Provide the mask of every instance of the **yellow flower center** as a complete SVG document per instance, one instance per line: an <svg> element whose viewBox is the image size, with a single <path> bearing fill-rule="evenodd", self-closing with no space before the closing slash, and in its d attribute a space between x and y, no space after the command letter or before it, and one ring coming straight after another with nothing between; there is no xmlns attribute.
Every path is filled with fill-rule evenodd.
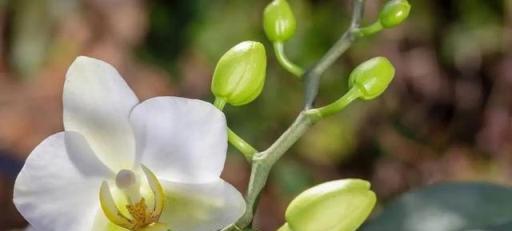
<svg viewBox="0 0 512 231"><path fill-rule="evenodd" d="M140 229L154 223L158 222L159 217L152 216L152 214L148 212L148 209L144 198L140 198L142 199L138 202L134 204L130 204L126 206L130 214L133 218L133 229L136 230Z"/></svg>
<svg viewBox="0 0 512 231"><path fill-rule="evenodd" d="M126 196L128 202L124 205L127 211L123 212L118 206L107 182L103 182L100 189L100 199L101 207L106 217L114 224L132 231L142 231L155 226L162 226L158 221L163 210L165 202L165 197L163 188L154 174L149 169L144 166L141 166L147 182L153 195L153 204L150 208L147 203L148 200L140 195L141 185L134 172L133 171L124 169L118 172L116 176L116 185Z"/></svg>

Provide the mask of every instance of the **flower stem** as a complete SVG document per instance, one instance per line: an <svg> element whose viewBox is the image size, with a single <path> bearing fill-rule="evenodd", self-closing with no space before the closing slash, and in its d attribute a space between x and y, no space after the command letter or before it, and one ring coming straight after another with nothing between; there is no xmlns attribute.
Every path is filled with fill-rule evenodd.
<svg viewBox="0 0 512 231"><path fill-rule="evenodd" d="M312 110L301 112L292 125L265 151L257 153L253 156L252 168L248 191L246 197L246 209L245 213L235 225L239 227L247 227L252 222L252 218L256 208L255 204L256 204L260 193L264 187L268 178L270 171L274 165L285 153L306 131L313 123L319 119L319 115Z"/></svg>
<svg viewBox="0 0 512 231"><path fill-rule="evenodd" d="M252 156L258 151L254 148L248 143L229 128L228 129L228 139L229 143L239 150L250 163L252 160ZM220 110L222 111L226 104L226 100L222 98L218 97L216 97L214 102L214 106Z"/></svg>
<svg viewBox="0 0 512 231"><path fill-rule="evenodd" d="M321 75L346 51L358 36L356 33L363 15L364 5L364 0L353 0L353 13L350 27L322 58L318 63L305 73L305 108L297 117L291 126L265 151L254 153L252 157L252 166L248 189L246 196L246 210L242 217L234 224L222 230L225 231L233 231L242 230L251 224L259 196L267 181L271 170L273 166L312 125L323 117L330 115L343 109L352 101L360 95L350 91L343 97L334 103L318 109L311 109L317 94ZM273 45L279 62L288 61L285 56L281 45ZM286 63L283 66L288 70Z"/></svg>
<svg viewBox="0 0 512 231"><path fill-rule="evenodd" d="M359 98L361 94L357 88L353 87L342 97L340 98L336 101L330 104L320 108L315 109L311 109L317 111L322 118L324 118L331 115L341 111L353 101L358 98Z"/></svg>
<svg viewBox="0 0 512 231"><path fill-rule="evenodd" d="M354 33L355 33L357 37L362 37L369 36L378 32L382 30L383 28L382 24L378 21L377 21L372 24L368 26L357 29Z"/></svg>
<svg viewBox="0 0 512 231"><path fill-rule="evenodd" d="M310 109L314 102L318 93L319 84L321 76L351 45L358 37L356 34L363 16L364 6L364 0L353 0L353 11L352 15L351 24L349 28L340 38L328 51L320 60L320 61L308 71L306 73L304 78L306 83L305 86L305 109Z"/></svg>
<svg viewBox="0 0 512 231"><path fill-rule="evenodd" d="M234 132L230 129L228 127L228 139L230 144L231 144L240 151L249 162L251 162L254 154L258 151L254 148L248 143L240 137Z"/></svg>
<svg viewBox="0 0 512 231"><path fill-rule="evenodd" d="M284 50L284 46L282 42L274 42L273 45L276 57L281 66L288 71L298 78L301 78L304 73L304 70L299 66L290 61L287 57Z"/></svg>
<svg viewBox="0 0 512 231"><path fill-rule="evenodd" d="M222 98L216 97L214 102L214 106L220 110L222 111L225 106L226 102L226 100Z"/></svg>

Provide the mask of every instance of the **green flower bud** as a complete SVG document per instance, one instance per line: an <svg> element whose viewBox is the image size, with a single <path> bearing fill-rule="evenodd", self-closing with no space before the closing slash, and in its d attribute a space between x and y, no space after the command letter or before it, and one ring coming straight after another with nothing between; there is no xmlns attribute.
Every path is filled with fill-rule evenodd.
<svg viewBox="0 0 512 231"><path fill-rule="evenodd" d="M407 0L392 0L388 2L387 2L380 13L379 18L379 20L381 24L384 28L389 28L394 27L402 23L408 16L410 12L411 6Z"/></svg>
<svg viewBox="0 0 512 231"><path fill-rule="evenodd" d="M355 68L350 75L349 80L349 86L357 88L359 91L361 99L369 100L375 98L382 94L387 88L390 83L394 77L395 71L394 67L388 59L384 57L376 57L364 62Z"/></svg>
<svg viewBox="0 0 512 231"><path fill-rule="evenodd" d="M221 57L216 66L213 76L211 90L217 99L235 106L239 106L249 103L259 96L264 86L266 71L266 54L264 46L261 43L252 41L245 41L238 44L229 50Z"/></svg>
<svg viewBox="0 0 512 231"><path fill-rule="evenodd" d="M324 183L309 189L303 192L292 201L286 211L286 219L287 223L280 230L305 231L354 231L366 220L376 203L376 197L373 191L370 190L370 183L364 180L352 179L345 179Z"/></svg>
<svg viewBox="0 0 512 231"><path fill-rule="evenodd" d="M282 42L287 40L293 36L295 32L296 28L296 21L292 11L289 5L286 0L273 0L265 9L263 15L263 24L264 30L269 40L273 42Z"/></svg>

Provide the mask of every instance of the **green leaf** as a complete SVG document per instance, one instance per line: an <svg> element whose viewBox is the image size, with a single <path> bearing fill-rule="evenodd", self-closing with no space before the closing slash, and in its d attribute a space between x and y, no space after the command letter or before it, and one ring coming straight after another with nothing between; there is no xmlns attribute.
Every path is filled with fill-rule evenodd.
<svg viewBox="0 0 512 231"><path fill-rule="evenodd" d="M512 221L504 224L491 226L483 229L471 230L474 231L508 231L512 230Z"/></svg>
<svg viewBox="0 0 512 231"><path fill-rule="evenodd" d="M488 183L444 183L431 186L415 191L407 193L385 207L383 211L362 228L361 231L457 231L461 230L467 231L471 230L478 231L492 231L511 230L512 220L512 189L507 187L497 185Z"/></svg>

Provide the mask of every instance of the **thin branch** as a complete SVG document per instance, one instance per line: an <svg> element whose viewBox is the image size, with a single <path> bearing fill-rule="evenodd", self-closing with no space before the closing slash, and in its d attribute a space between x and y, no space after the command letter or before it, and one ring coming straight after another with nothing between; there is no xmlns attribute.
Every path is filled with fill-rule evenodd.
<svg viewBox="0 0 512 231"><path fill-rule="evenodd" d="M255 205L261 192L263 189L268 179L269 173L273 166L285 153L306 131L311 125L319 119L319 115L312 110L301 112L292 125L265 151L256 153L253 158L251 174L246 200L246 209L245 213L236 224L237 227L246 227L251 224L253 215L256 209Z"/></svg>
<svg viewBox="0 0 512 231"><path fill-rule="evenodd" d="M251 162L254 154L257 153L257 150L235 133L235 132L228 128L228 140L230 144L231 144L241 152L247 160L247 161Z"/></svg>
<svg viewBox="0 0 512 231"><path fill-rule="evenodd" d="M352 15L351 24L349 28L340 38L319 61L311 69L307 71L304 78L306 82L305 87L305 109L309 109L312 107L318 93L319 85L320 80L323 73L346 51L357 38L356 33L360 25L363 16L364 8L364 0L353 0L353 11Z"/></svg>
<svg viewBox="0 0 512 231"><path fill-rule="evenodd" d="M300 79L304 73L303 69L299 66L290 61L287 57L284 50L284 44L280 42L277 42L273 44L276 57L281 66L296 77Z"/></svg>
<svg viewBox="0 0 512 231"><path fill-rule="evenodd" d="M254 153L252 161L252 166L248 189L246 197L246 210L244 214L236 223L224 229L224 231L233 231L242 230L251 224L259 196L267 181L271 170L273 166L306 131L310 127L322 117L317 110L310 110L318 91L320 77L325 71L329 67L347 50L356 38L356 34L363 15L364 7L364 0L353 0L354 5L351 23L350 27L316 65L305 74L306 86L306 97L305 108L298 116L294 122L269 148L262 152Z"/></svg>

